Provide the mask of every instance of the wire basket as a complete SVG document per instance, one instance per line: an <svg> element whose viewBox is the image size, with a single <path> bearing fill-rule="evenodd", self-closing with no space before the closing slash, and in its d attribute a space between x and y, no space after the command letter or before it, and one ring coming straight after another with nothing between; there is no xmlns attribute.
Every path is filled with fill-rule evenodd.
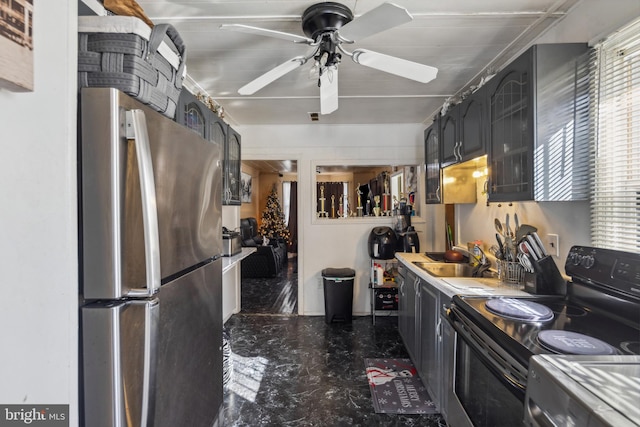
<svg viewBox="0 0 640 427"><path fill-rule="evenodd" d="M524 279L524 269L522 265L518 262L511 262L498 259L495 261L497 262L498 276L500 281L510 283L521 283Z"/></svg>

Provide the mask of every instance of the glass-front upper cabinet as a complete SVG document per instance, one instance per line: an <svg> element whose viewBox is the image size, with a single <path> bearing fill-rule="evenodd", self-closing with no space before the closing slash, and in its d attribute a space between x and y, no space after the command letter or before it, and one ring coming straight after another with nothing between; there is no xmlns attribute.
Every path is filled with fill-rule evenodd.
<svg viewBox="0 0 640 427"><path fill-rule="evenodd" d="M240 195L241 185L241 136L232 128L228 126L225 148L224 165L223 176L224 174L223 185L223 204L228 205L241 205Z"/></svg>
<svg viewBox="0 0 640 427"><path fill-rule="evenodd" d="M589 53L586 43L534 45L489 81L490 90L489 179L489 201L496 202L530 200L542 201L581 200L589 199L589 182L586 178L589 168L589 113L588 109Z"/></svg>
<svg viewBox="0 0 640 427"><path fill-rule="evenodd" d="M183 90L180 95L176 111L175 121L200 135L202 138L207 139L208 136L207 131L208 118L210 113L206 106L196 98L197 97L186 90Z"/></svg>
<svg viewBox="0 0 640 427"><path fill-rule="evenodd" d="M439 119L437 116L432 125L424 131L426 172L425 175L425 202L428 204L437 204L441 203L441 181L440 156L439 127Z"/></svg>
<svg viewBox="0 0 640 427"><path fill-rule="evenodd" d="M494 77L496 84L490 94L490 201L504 201L527 200L533 199L533 143L532 118L531 55L523 55L506 67L498 76Z"/></svg>

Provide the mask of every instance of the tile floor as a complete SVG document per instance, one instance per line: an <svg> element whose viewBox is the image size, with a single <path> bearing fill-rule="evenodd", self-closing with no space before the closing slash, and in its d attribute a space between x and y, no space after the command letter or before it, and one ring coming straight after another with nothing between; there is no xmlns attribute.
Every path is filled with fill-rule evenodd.
<svg viewBox="0 0 640 427"><path fill-rule="evenodd" d="M370 317L355 317L352 323L334 323L327 325L323 316L299 316L278 310L289 311L296 302L285 296L291 288L294 296L297 292L295 261L289 260L288 269L276 280L252 279L262 280L260 293L245 289L251 283L242 281L242 311L230 318L225 327L230 337L232 374L224 398L224 426L367 426L418 426L441 427L447 425L439 415L387 415L374 412L365 371L364 359L390 357L404 358L408 356L398 334L396 317L377 318L375 328ZM265 292L265 286L274 286L273 292Z"/></svg>
<svg viewBox="0 0 640 427"><path fill-rule="evenodd" d="M297 270L297 257L288 258L288 260L281 272L274 278L243 278L241 284L241 314L294 314L298 312L297 303L298 283Z"/></svg>

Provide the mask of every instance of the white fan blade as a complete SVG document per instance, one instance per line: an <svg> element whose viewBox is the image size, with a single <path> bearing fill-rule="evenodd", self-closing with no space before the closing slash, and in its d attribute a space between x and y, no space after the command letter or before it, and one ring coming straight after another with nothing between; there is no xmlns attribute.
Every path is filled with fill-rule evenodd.
<svg viewBox="0 0 640 427"><path fill-rule="evenodd" d="M413 18L405 8L391 3L384 3L346 24L338 30L338 34L341 39L348 41L359 41L369 36L411 21Z"/></svg>
<svg viewBox="0 0 640 427"><path fill-rule="evenodd" d="M422 83L426 83L436 78L438 70L437 68L402 59L397 57L387 55L364 49L356 49L353 53L352 59L358 64L417 81Z"/></svg>
<svg viewBox="0 0 640 427"><path fill-rule="evenodd" d="M324 115L334 112L338 107L338 70L334 67L328 67L323 73L320 78L320 102L321 106L320 113Z"/></svg>
<svg viewBox="0 0 640 427"><path fill-rule="evenodd" d="M251 95L253 94L267 85L281 77L306 63L306 57L298 56L287 61L281 64L242 87L238 91L239 94L244 95Z"/></svg>
<svg viewBox="0 0 640 427"><path fill-rule="evenodd" d="M246 33L272 37L294 42L295 43L301 43L310 44L314 42L312 39L306 37L288 33L256 27L239 24L222 24L219 29Z"/></svg>

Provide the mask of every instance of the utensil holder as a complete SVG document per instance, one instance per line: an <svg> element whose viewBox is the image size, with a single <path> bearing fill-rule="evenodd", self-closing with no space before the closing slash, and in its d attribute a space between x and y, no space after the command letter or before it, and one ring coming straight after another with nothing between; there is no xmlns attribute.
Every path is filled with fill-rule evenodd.
<svg viewBox="0 0 640 427"><path fill-rule="evenodd" d="M566 295L566 281L560 272L551 256L547 256L532 262L537 277L535 291L536 294L552 295Z"/></svg>
<svg viewBox="0 0 640 427"><path fill-rule="evenodd" d="M500 281L509 283L513 283L517 284L522 282L524 277L524 269L522 265L518 262L513 262L497 259L496 261L497 263L498 277Z"/></svg>

